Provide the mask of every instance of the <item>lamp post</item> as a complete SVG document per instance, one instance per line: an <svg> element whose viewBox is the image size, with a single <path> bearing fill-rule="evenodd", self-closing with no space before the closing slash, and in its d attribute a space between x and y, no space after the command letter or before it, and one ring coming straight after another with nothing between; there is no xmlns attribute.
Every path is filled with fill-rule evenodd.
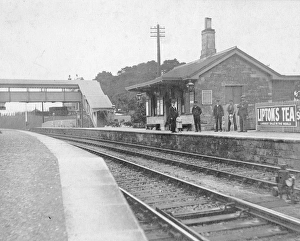
<svg viewBox="0 0 300 241"><path fill-rule="evenodd" d="M53 118L53 127L55 127L55 113L52 114Z"/></svg>
<svg viewBox="0 0 300 241"><path fill-rule="evenodd" d="M194 89L194 85L195 85L190 79L186 86L188 90L189 100L189 111L191 114L192 110L192 107L194 103L195 98Z"/></svg>

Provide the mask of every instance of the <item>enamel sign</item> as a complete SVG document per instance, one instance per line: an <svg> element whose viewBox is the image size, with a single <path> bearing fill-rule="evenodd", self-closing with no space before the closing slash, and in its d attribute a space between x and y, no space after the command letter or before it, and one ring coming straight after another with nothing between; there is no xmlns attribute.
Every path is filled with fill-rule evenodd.
<svg viewBox="0 0 300 241"><path fill-rule="evenodd" d="M284 127L296 127L298 123L296 122L300 120L300 113L299 109L296 108L296 105L277 105L279 106L261 107L257 107L256 112L257 110L257 125L262 125Z"/></svg>

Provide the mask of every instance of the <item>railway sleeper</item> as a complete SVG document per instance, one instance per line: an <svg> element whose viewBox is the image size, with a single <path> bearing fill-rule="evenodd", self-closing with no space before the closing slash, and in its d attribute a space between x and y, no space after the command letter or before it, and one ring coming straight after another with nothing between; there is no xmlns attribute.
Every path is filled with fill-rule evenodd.
<svg viewBox="0 0 300 241"><path fill-rule="evenodd" d="M215 208L209 209L197 211L192 211L180 212L172 214L175 218L182 219L195 218L202 217L206 217L219 214L226 214L231 213L236 210L235 208L231 207L226 208L222 207L217 207Z"/></svg>
<svg viewBox="0 0 300 241"><path fill-rule="evenodd" d="M273 236L284 235L288 234L288 230L282 230L278 227L272 227L266 228L264 225L262 228L250 229L246 229L241 231L241 232L229 234L222 234L210 236L209 239L211 241L236 241L247 240L257 238L255 239L271 237Z"/></svg>
<svg viewBox="0 0 300 241"><path fill-rule="evenodd" d="M151 205L152 204L165 203L165 202L169 203L173 202L174 203L176 202L179 204L177 205L186 206L184 203L184 202L180 203L177 202L179 201L180 201L184 198L180 197L175 197L177 198L159 199L161 198L151 199L144 199L142 200ZM207 203L205 199L202 203L198 198L198 200L194 197L187 197L190 199L185 202L185 204L187 202L197 202L198 205L202 205L206 203ZM190 200L192 201L189 201Z"/></svg>
<svg viewBox="0 0 300 241"><path fill-rule="evenodd" d="M150 193L149 194L149 190L147 191L135 192L131 192L133 195L138 196L139 196L139 198L155 197L159 196L172 195L176 194L178 196L185 193L184 191L180 192L170 191L166 191L160 190L154 191Z"/></svg>
<svg viewBox="0 0 300 241"><path fill-rule="evenodd" d="M197 232L202 233L218 232L238 229L246 228L250 228L258 226L263 226L268 224L268 222L264 220L257 218L252 219L250 220L246 218L245 220L240 220L239 218L238 222L236 221L218 223L209 225L198 226L194 226L191 228Z"/></svg>
<svg viewBox="0 0 300 241"><path fill-rule="evenodd" d="M241 211L237 211L239 212L236 212L228 214L224 214L212 216L198 218L192 219L188 219L182 220L180 221L186 225L203 224L210 223L221 222L229 220L237 219L241 217Z"/></svg>
<svg viewBox="0 0 300 241"><path fill-rule="evenodd" d="M204 202L199 202L199 200L195 201L190 201L180 202L176 202L164 204L157 205L158 208L161 209L165 209L163 210L167 209L183 207L198 205L201 205L210 204L211 202L207 200L202 201Z"/></svg>

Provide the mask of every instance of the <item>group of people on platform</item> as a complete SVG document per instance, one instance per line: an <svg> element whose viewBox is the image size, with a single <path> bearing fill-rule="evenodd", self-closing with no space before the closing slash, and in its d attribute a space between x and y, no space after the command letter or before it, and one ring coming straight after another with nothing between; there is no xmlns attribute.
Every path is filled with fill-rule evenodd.
<svg viewBox="0 0 300 241"><path fill-rule="evenodd" d="M232 100L230 100L226 110L228 117L228 121L227 130L226 129L225 124L224 111L223 107L220 103L219 99L216 100L216 103L213 109L213 114L215 121L215 132L221 131L228 131L232 130L237 131L237 116L239 116L239 124L240 128L239 132L247 132L248 103L247 102L244 95L242 95L240 104L237 105L237 112ZM175 106L175 102L173 102L169 110L169 114L168 123L170 125L170 129L172 133L176 133L176 127L179 132L183 131L182 130L182 120L177 111ZM194 121L195 129L196 132L201 132L201 119L200 117L202 113L202 109L198 105L197 101L194 101L194 105L192 109L192 113Z"/></svg>

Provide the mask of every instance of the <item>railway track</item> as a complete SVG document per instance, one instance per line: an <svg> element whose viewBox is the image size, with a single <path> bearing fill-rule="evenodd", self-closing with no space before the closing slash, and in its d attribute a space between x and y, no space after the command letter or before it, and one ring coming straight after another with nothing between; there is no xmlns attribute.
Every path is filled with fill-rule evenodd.
<svg viewBox="0 0 300 241"><path fill-rule="evenodd" d="M99 147L109 149L113 151L121 152L126 154L138 156L159 162L195 171L202 172L216 176L232 179L245 183L254 184L259 187L266 188L270 188L276 186L275 180L275 176L279 169L279 167L261 164L247 162L223 158L208 156L199 154L159 148L138 145L105 140L97 140L92 138L70 137L59 135L52 135L53 137L57 137L66 140L70 140L87 143ZM288 169L290 173L296 176L295 191L299 200L300 190L298 187L300 186L300 171L292 169Z"/></svg>
<svg viewBox="0 0 300 241"><path fill-rule="evenodd" d="M295 240L299 238L300 222L296 219L287 216L245 201L219 193L214 191L151 169L117 157L100 152L98 147L87 144L72 143L77 146L105 158L106 162L120 187L143 202L168 220L169 223L164 223L159 226L169 229L170 224L179 226L196 240L226 241L241 240L259 240L263 241L272 240ZM171 234L174 240L178 239L189 240L188 237L184 236L173 228ZM148 235L153 241L158 234ZM148 231L153 229L147 225ZM159 238L156 240L165 240Z"/></svg>
<svg viewBox="0 0 300 241"><path fill-rule="evenodd" d="M135 215L141 227L145 233L149 241L155 241L159 240L168 241L179 240L183 241L187 241L208 240L195 233L193 235L184 228L176 223L171 221L159 212L137 198L125 190L120 188L128 203Z"/></svg>

